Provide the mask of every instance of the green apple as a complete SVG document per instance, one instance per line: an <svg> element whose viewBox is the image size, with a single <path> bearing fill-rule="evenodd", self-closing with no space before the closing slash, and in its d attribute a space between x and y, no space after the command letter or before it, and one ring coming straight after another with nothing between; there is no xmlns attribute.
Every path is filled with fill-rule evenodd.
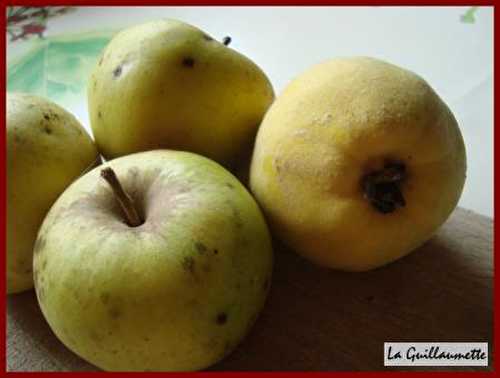
<svg viewBox="0 0 500 378"><path fill-rule="evenodd" d="M263 305L268 291L272 269L272 249L267 226L256 202L238 180L218 164L204 157L188 152L158 150L133 154L113 160L81 177L61 195L48 214L39 232L34 260L35 286L40 307L52 330L65 345L86 360L107 371L183 371L203 369L223 358L239 343L251 327Z"/></svg>
<svg viewBox="0 0 500 378"><path fill-rule="evenodd" d="M264 114L274 99L272 85L262 70L251 60L227 46L227 40L221 43L195 27L176 20L160 20L135 26L118 33L106 47L91 76L88 88L88 103L92 129L100 152L108 159L136 152L164 148L189 151L211 158L231 169L253 145L255 135Z"/></svg>
<svg viewBox="0 0 500 378"><path fill-rule="evenodd" d="M66 187L86 170L99 163L100 159L94 143L75 117L57 105L45 99L28 94L7 93L7 247L6 251L7 265L7 293L19 292L33 287L32 266L33 248L38 230L49 208Z"/></svg>

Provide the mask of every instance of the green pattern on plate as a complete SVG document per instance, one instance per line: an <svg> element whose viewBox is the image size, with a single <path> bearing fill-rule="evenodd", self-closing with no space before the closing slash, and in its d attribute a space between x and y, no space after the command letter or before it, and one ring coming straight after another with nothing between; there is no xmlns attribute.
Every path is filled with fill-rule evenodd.
<svg viewBox="0 0 500 378"><path fill-rule="evenodd" d="M108 32L96 32L47 38L38 41L30 51L9 64L7 76L7 91L27 92L39 95L60 103L81 99L85 94L88 78L102 51L115 33L109 30Z"/></svg>

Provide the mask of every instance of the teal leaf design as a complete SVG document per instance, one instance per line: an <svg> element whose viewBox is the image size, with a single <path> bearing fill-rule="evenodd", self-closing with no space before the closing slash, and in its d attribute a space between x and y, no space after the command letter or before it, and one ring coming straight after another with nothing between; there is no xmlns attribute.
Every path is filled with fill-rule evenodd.
<svg viewBox="0 0 500 378"><path fill-rule="evenodd" d="M86 86L89 76L101 53L112 37L115 31L96 32L60 37L47 38L36 42L30 51L9 64L7 75L7 91L26 92L36 94L62 104L74 101L80 101L86 97Z"/></svg>

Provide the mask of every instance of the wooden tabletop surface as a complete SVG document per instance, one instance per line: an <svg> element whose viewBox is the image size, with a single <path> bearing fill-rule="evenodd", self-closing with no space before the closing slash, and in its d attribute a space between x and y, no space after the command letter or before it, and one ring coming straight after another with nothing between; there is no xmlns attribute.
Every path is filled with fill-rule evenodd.
<svg viewBox="0 0 500 378"><path fill-rule="evenodd" d="M463 209L457 209L435 236L421 248L403 259L378 270L365 273L345 273L319 268L275 243L275 267L271 290L265 307L250 334L233 353L209 370L330 371L384 370L383 361L383 343L389 341L489 342L490 370L493 362L493 227L491 219ZM21 294L9 296L7 300L7 371L91 371L97 369L79 358L62 345L51 332L40 311L33 290ZM473 370L463 367L458 370Z"/></svg>

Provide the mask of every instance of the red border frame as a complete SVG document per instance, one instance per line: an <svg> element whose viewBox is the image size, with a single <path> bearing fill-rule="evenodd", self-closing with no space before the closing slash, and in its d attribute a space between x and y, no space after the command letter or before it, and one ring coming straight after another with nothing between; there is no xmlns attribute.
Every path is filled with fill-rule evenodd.
<svg viewBox="0 0 500 378"><path fill-rule="evenodd" d="M3 15L0 20L3 29L6 30L6 7L12 5L51 5L110 6L117 5L124 6L128 5L145 6L162 5L167 6L226 5L240 6L261 5L277 5L281 6L306 5L310 6L323 5L360 5L383 6L414 5L455 6L495 6L496 0L476 0L469 2L465 0L427 0L419 1L416 5L415 0L378 0L373 1L361 0L315 0L311 1L303 0L173 0L169 1L151 0L140 3L136 0L123 0L118 4L108 1L91 0L87 1L77 0L70 2L58 0L32 0L30 1L10 1L2 2ZM390 375L394 377L406 375L431 377L451 374L463 376L472 374L476 377L489 376L496 376L496 361L493 359L493 372L399 372L389 371L367 372L207 372L185 373L118 373L98 372L38 373L6 372L6 302L4 297L0 319L3 321L4 327L0 327L0 351L4 357L0 357L0 374L11 375L21 374L25 377L33 377L41 375L62 376L82 376L104 374L108 376L157 376L161 374L167 374L171 377L202 376L246 377L263 376L282 378L291 376L296 377L314 376L318 378L328 377L353 376L371 377L382 375ZM6 121L5 115L6 97L6 39L2 38L0 43L2 53L0 83L5 90L1 93L1 101L0 106L4 116L4 126ZM2 248L5 252L6 234L6 177L5 172L1 176L0 194L2 198L0 210L2 215L3 225L0 230ZM497 202L497 192L500 182L500 165L495 164L500 160L500 154L495 147L494 152L494 219L500 215L500 206ZM494 351L499 349L500 329L498 325L498 311L494 313ZM0 143L2 147L2 167L5 171L6 161L5 131L1 135ZM494 309L499 302L500 293L495 288L497 280L495 276L494 283ZM494 125L497 124L497 115L498 99L494 95ZM496 18L494 14L494 41L498 39L498 28ZM494 131L494 147L500 144L500 133ZM498 58L498 49L494 49L494 68L496 69ZM499 78L494 71L494 93L498 86ZM6 292L5 276L0 285L0 292ZM1 258L0 263L0 270L5 273L5 258ZM494 241L500 228L494 221ZM500 264L499 259L494 258L495 272ZM498 247L494 242L494 251L496 256Z"/></svg>
<svg viewBox="0 0 500 378"><path fill-rule="evenodd" d="M1 211L3 223L0 231L2 247L5 251L6 239L6 172L1 175L2 185L0 185L1 195ZM4 296L4 300L1 304L4 310L1 312L1 316L4 326L5 327L0 327L1 333L0 337L3 342L0 342L2 354L3 358L0 358L1 364L1 371L6 371L6 326L5 309L6 305ZM2 72L0 76L2 88L6 88L6 38L2 38L0 43L2 44L1 48L2 54ZM1 153L2 163L2 168L5 169L6 153L6 126L4 132L0 133L1 137L2 155ZM1 93L2 97L0 107L1 105L2 114L4 114L4 124L6 124L6 90ZM1 18L2 30L6 30L6 11L4 6L4 13ZM0 289L4 293L6 293L6 276L4 279L0 281ZM0 259L1 273L6 271L5 265L6 263L5 258Z"/></svg>
<svg viewBox="0 0 500 378"><path fill-rule="evenodd" d="M76 0L72 1L56 0L37 0L15 1L4 1L4 7L14 5L38 6L57 5L86 6L203 6L217 6L221 5L236 6L317 6L324 5L349 6L413 6L495 6L495 0L474 0L470 1L462 0L373 0L279 0L162 0L146 0L142 2L135 0L108 1L102 0Z"/></svg>

